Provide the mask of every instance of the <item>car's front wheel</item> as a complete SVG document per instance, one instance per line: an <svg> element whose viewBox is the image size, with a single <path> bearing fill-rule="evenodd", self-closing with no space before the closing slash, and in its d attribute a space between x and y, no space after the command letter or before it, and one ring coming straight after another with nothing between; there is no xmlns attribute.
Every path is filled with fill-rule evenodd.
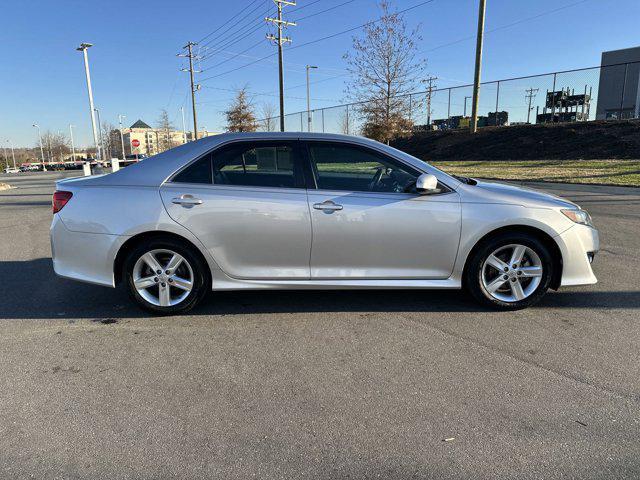
<svg viewBox="0 0 640 480"><path fill-rule="evenodd" d="M537 303L548 290L553 275L553 260L548 248L537 237L524 233L507 233L489 239L477 248L468 262L464 280L466 288L478 301L490 307L511 310L521 309Z"/></svg>
<svg viewBox="0 0 640 480"><path fill-rule="evenodd" d="M191 248L171 238L160 238L139 244L129 252L124 265L125 282L131 296L142 308L155 314L164 315L183 313L194 307L206 294L210 289L210 282L207 267L198 254Z"/></svg>

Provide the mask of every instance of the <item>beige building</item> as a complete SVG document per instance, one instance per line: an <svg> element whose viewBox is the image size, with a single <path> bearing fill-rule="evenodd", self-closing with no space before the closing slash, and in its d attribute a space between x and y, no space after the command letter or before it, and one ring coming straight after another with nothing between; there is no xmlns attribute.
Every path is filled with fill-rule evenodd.
<svg viewBox="0 0 640 480"><path fill-rule="evenodd" d="M124 142L125 155L144 155L151 156L184 143L192 140L192 132L186 132L175 130L166 131L162 129L153 128L140 119L128 128L122 128L122 134ZM111 140L114 147L113 152L118 158L122 158L121 151L120 130L113 130ZM198 138L214 135L218 133L203 130L198 132Z"/></svg>

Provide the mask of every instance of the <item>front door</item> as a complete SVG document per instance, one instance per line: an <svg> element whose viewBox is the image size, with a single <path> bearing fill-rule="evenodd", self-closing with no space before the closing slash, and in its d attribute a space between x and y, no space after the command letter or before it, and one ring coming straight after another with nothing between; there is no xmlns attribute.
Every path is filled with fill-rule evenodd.
<svg viewBox="0 0 640 480"><path fill-rule="evenodd" d="M246 279L308 279L310 275L309 260L311 241L311 224L298 144L294 142L270 141L242 141L218 148L190 165L161 187L162 200L172 218L190 230L203 243L222 270L232 277Z"/></svg>
<svg viewBox="0 0 640 480"><path fill-rule="evenodd" d="M405 164L369 148L344 143L319 141L308 143L309 157L317 189L308 191L309 205L312 219L313 237L310 266L312 279L441 279L449 277L453 269L459 243L461 223L461 209L458 194L442 184L439 194L420 195L415 192L415 181L420 172Z"/></svg>

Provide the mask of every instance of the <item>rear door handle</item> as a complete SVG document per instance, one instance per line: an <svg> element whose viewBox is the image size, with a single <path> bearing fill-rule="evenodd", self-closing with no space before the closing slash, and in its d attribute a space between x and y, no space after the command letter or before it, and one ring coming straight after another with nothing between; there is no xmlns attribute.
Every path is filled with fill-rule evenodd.
<svg viewBox="0 0 640 480"><path fill-rule="evenodd" d="M172 199L172 203L184 206L185 207L191 207L202 204L204 202L200 199L192 196L193 195L185 194L178 197Z"/></svg>
<svg viewBox="0 0 640 480"><path fill-rule="evenodd" d="M342 205L337 204L330 200L328 200L321 203L314 203L313 208L317 210L322 210L326 212L339 211L343 209Z"/></svg>

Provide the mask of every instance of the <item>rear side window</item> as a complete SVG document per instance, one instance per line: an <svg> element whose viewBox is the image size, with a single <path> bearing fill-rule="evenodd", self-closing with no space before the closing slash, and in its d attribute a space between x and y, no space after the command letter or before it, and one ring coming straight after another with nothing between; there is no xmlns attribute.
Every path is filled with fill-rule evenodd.
<svg viewBox="0 0 640 480"><path fill-rule="evenodd" d="M304 188L304 183L300 163L296 148L291 144L287 143L253 142L246 142L232 145L212 153L214 178L213 183L219 185L230 185L281 188Z"/></svg>
<svg viewBox="0 0 640 480"><path fill-rule="evenodd" d="M212 176L211 155L208 154L187 167L179 173L173 178L172 182L177 183L212 184Z"/></svg>

